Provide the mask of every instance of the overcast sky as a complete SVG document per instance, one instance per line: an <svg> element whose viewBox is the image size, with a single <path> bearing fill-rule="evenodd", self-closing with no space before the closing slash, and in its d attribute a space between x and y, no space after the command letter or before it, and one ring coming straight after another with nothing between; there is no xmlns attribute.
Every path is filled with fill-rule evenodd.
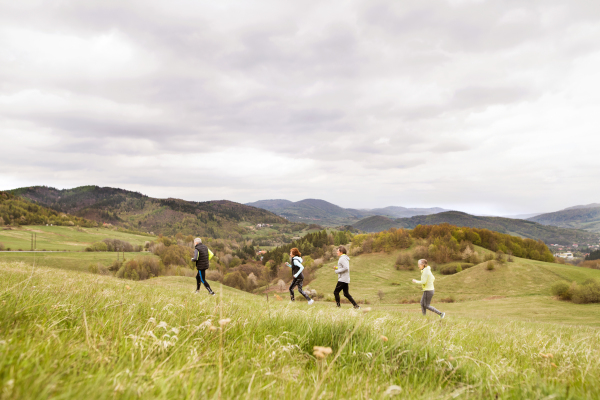
<svg viewBox="0 0 600 400"><path fill-rule="evenodd" d="M600 202L600 1L549 1L471 1L467 0L363 1L180 1L56 1L0 0L0 190L40 184L64 189L91 184L136 190L154 197L175 197L197 201L225 199L241 202L280 198L295 200L317 197L345 207L368 208L394 205L420 207L438 206L476 213L505 214L552 211L574 205Z"/></svg>

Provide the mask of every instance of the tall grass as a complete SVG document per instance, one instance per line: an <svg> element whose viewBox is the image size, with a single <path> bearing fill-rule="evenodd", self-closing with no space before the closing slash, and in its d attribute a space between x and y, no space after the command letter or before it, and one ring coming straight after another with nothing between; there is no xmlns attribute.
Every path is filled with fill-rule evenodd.
<svg viewBox="0 0 600 400"><path fill-rule="evenodd" d="M364 313L347 308L338 310L320 302L311 307L304 303L266 302L264 298L222 287L218 296L194 295L195 280L183 277L164 277L141 282L123 281L115 278L47 268L33 268L21 263L0 263L0 378L2 399L54 398L206 398L241 399L283 398L306 399L385 399L385 392L392 384L401 387L400 397L419 399L434 398L579 398L600 397L600 331L593 328L489 320L423 318L419 315L398 314L375 311ZM334 355L319 361L313 355L313 346L331 346Z"/></svg>

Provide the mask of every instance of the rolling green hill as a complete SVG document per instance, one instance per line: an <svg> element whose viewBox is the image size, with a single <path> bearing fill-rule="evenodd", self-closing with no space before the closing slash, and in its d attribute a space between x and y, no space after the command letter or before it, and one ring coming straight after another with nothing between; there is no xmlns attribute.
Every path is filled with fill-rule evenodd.
<svg viewBox="0 0 600 400"><path fill-rule="evenodd" d="M393 227L411 229L419 225L438 225L444 223L448 223L452 225L488 229L494 231L532 239L541 240L547 243L565 244L580 243L598 243L600 235L593 232L538 224L532 221L497 217L483 217L455 211L451 211L425 216L417 216L409 218L399 218L394 220L380 216L366 218L354 224L353 227L369 232L379 232Z"/></svg>
<svg viewBox="0 0 600 400"><path fill-rule="evenodd" d="M574 207L560 211L538 215L527 220L535 222L544 225L549 225L568 228L580 229L596 233L600 233L600 207L595 204L590 204L591 207L585 206L580 206Z"/></svg>
<svg viewBox="0 0 600 400"><path fill-rule="evenodd" d="M194 202L171 198L165 199L152 198L139 193L115 188L89 186L60 190L43 186L36 186L11 190L13 194L24 197L36 203L60 212L72 214L102 223L108 223L126 228L170 235L180 232L184 234L188 234L221 238L242 239L242 234L249 232L239 223L248 222L253 224L264 223L287 224L287 220L268 211L225 200L204 202Z"/></svg>
<svg viewBox="0 0 600 400"><path fill-rule="evenodd" d="M439 272L434 271L437 302L444 298L452 297L456 300L464 301L482 299L492 296L512 297L535 296L550 296L550 288L553 283L563 280L571 282L583 283L589 279L600 279L600 270L544 262L514 257L514 261L496 265L493 271L486 270L487 261L452 275L443 275ZM420 273L416 267L414 271L398 270L394 267L395 261L401 253L410 254L411 249L389 253L365 254L351 258L351 293L356 300L365 300L376 305L379 301L379 290L383 293L383 303L387 304L420 299L421 287L411 282L412 278L419 279ZM327 264L318 270L316 277L308 286L322 293L331 294L337 282L337 276L332 269L336 261ZM482 255L490 251L478 247L477 251Z"/></svg>
<svg viewBox="0 0 600 400"><path fill-rule="evenodd" d="M370 216L381 215L395 218L400 217L409 217L417 215L427 215L448 210L437 208L408 208L395 206L373 209L357 209L343 208L323 200L315 199L307 199L296 202L292 202L288 200L279 199L277 200L264 200L245 204L252 206L265 209L284 217L291 221L298 221L316 223L323 225L335 226L351 224L363 218Z"/></svg>

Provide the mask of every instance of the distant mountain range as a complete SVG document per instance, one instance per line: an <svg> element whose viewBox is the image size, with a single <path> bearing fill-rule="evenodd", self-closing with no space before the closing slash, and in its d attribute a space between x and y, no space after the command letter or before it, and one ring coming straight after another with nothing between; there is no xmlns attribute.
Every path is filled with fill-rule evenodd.
<svg viewBox="0 0 600 400"><path fill-rule="evenodd" d="M54 188L42 186L36 186L10 190L12 194L25 198L50 209L103 223L108 223L126 228L169 235L173 235L180 232L186 235L207 236L215 238L241 239L241 234L246 230L239 226L240 222L261 223L281 223L288 224L287 220L266 210L225 200L202 202L195 202L172 198L160 199L149 197L139 193L110 187L87 186L70 189L59 190Z"/></svg>
<svg viewBox="0 0 600 400"><path fill-rule="evenodd" d="M377 232L393 228L404 228L411 229L419 225L436 225L444 223L448 223L452 225L487 229L499 232L543 241L548 244L561 244L565 245L574 243L591 244L597 244L600 239L600 235L597 233L540 224L532 221L497 217L489 217L475 216L462 212L450 211L424 216L416 216L408 218L400 218L394 219L383 216L374 216L366 218L352 225L356 228L368 232Z"/></svg>
<svg viewBox="0 0 600 400"><path fill-rule="evenodd" d="M535 222L545 225L549 225L567 228L581 229L592 232L600 233L600 204L596 203L571 207L570 207L560 211L538 215L527 220Z"/></svg>
<svg viewBox="0 0 600 400"><path fill-rule="evenodd" d="M450 210L436 207L434 208L410 208L395 206L391 206L383 208L369 209L359 209L343 208L323 200L315 199L307 199L295 202L281 199L274 200L264 200L248 203L246 205L264 209L286 218L291 221L296 222L310 222L325 225L338 225L351 224L366 217L380 215L395 218L410 217L418 215L429 215Z"/></svg>

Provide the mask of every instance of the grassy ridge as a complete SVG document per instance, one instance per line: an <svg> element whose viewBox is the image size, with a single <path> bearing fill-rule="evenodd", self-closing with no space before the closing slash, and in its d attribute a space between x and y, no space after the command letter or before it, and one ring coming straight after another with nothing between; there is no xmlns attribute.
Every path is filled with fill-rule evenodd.
<svg viewBox="0 0 600 400"><path fill-rule="evenodd" d="M3 398L43 398L50 397L100 399L115 398L197 398L258 399L274 398L383 399L391 384L401 387L401 397L414 399L443 398L592 398L600 396L600 364L597 355L600 350L600 331L592 328L449 317L445 323L408 313L398 315L386 311L358 312L348 309L338 310L322 303L310 308L305 303L267 302L262 298L224 288L218 289L223 298L191 294L193 279L169 277L142 282L128 282L69 271L0 263L0 380ZM334 353L324 361L318 361L311 353L314 345L331 347ZM230 319L221 332L217 328L221 319ZM540 353L552 353L553 359L541 357Z"/></svg>

